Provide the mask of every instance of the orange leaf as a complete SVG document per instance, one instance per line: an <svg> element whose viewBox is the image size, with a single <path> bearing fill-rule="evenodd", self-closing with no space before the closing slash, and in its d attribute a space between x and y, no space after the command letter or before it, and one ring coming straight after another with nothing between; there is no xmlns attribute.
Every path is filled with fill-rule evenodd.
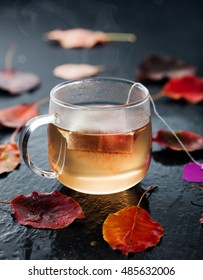
<svg viewBox="0 0 203 280"><path fill-rule="evenodd" d="M36 103L33 103L29 104L23 104L7 108L0 110L0 124L4 126L14 128L23 126L28 120L38 115L38 104Z"/></svg>
<svg viewBox="0 0 203 280"><path fill-rule="evenodd" d="M189 76L185 76L177 78L174 78L168 81L165 85L162 90L163 95L167 96L173 99L179 99L183 98L184 99L188 102L194 104L203 101L203 78L198 77L190 75Z"/></svg>
<svg viewBox="0 0 203 280"><path fill-rule="evenodd" d="M105 67L101 65L102 66L95 66L87 64L66 64L58 66L53 70L53 73L56 77L61 78L66 80L77 79L85 78L89 77L94 76L100 72L104 70Z"/></svg>
<svg viewBox="0 0 203 280"><path fill-rule="evenodd" d="M112 248L120 250L122 253L126 255L131 252L135 253L143 251L150 247L155 246L160 240L163 235L163 229L160 223L154 221L149 214L149 213L139 206L141 200L147 191L142 195L142 196L137 206L133 206L129 208L125 208L113 214L109 214L104 222L103 227L103 237L105 241L107 241ZM152 187L148 190L151 190L156 187Z"/></svg>
<svg viewBox="0 0 203 280"><path fill-rule="evenodd" d="M18 165L20 162L20 152L15 142L11 142L13 143L7 143L0 145L0 174L13 171Z"/></svg>

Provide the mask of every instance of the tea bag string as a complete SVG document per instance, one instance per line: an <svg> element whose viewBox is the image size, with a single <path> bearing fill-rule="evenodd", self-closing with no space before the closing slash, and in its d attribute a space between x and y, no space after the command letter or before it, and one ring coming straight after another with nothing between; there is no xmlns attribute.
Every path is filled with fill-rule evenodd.
<svg viewBox="0 0 203 280"><path fill-rule="evenodd" d="M150 94L149 93L149 97L153 107L153 110L155 114L165 125L170 131L176 139L186 153L193 163L194 163L199 166L200 166L201 169L203 169L203 164L200 163L196 161L193 157L189 152L183 143L172 128L169 125L163 117L161 116L160 115L157 110L154 102ZM129 103L130 97L133 89L137 84L138 83L134 83L130 89L130 91L129 91L126 103L127 104Z"/></svg>

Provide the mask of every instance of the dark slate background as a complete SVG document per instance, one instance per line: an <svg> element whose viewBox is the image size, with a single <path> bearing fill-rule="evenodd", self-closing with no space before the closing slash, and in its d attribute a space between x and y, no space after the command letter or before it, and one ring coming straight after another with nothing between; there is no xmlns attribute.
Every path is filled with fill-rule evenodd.
<svg viewBox="0 0 203 280"><path fill-rule="evenodd" d="M5 201L9 201L18 194L28 194L34 191L47 192L58 190L65 194L73 197L82 207L86 215L85 219L76 221L67 228L58 230L41 230L22 226L17 223L12 215L8 205L0 205L0 259L136 259L203 259L203 234L199 219L203 209L203 192L199 190L190 188L191 184L181 179L184 164L190 161L185 152L174 152L163 149L153 143L153 158L148 174L141 183L127 191L118 194L102 196L87 195L75 192L63 186L56 181L39 177L31 172L23 163L12 173L0 176L0 198ZM30 71L40 75L41 85L35 91L14 97L0 91L0 108L38 100L49 95L51 88L62 81L52 76L52 71L55 66L66 63L87 63L96 65L103 64L107 66L107 70L99 75L125 78L134 80L137 67L139 63L146 55L154 54L166 54L180 58L197 67L199 76L203 75L203 18L202 14L203 4L202 0L184 1L156 0L115 1L111 0L39 1L14 1L9 0L0 2L0 67L3 68L6 51L14 43L18 45L13 61L13 66L23 71ZM161 223L164 229L164 237L158 246L141 253L124 256L118 251L113 251L103 239L102 234L102 224L109 213L135 204L145 189L155 184L159 187L149 198L144 198L143 205L150 213L153 218ZM66 50L43 41L43 33L56 28L66 29L80 27L109 32L131 32L136 34L138 38L137 43L111 43L91 49L76 49ZM174 130L183 129L203 134L202 118L203 110L202 104L190 105L183 101L173 101L165 98L156 101L157 109ZM46 128L41 128L33 136L30 143L31 154L36 163L43 167L47 166L46 137ZM8 141L13 130L0 128L0 144ZM166 127L152 113L153 129L153 135L158 129ZM152 95L160 90L161 84L146 83ZM203 158L203 152L196 152L192 155L200 162ZM48 112L48 105L44 104L41 109L42 114Z"/></svg>

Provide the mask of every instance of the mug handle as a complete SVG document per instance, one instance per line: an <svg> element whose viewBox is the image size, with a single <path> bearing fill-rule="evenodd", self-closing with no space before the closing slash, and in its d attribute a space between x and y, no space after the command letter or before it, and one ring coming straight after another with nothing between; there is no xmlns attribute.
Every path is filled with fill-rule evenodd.
<svg viewBox="0 0 203 280"><path fill-rule="evenodd" d="M48 114L39 116L33 118L26 123L21 132L19 140L19 148L21 152L22 157L27 166L35 173L38 175L48 178L56 178L59 176L53 171L45 170L41 169L34 164L31 159L30 155L28 151L28 142L32 132L38 128L39 127L46 124L52 123L56 123L57 119L57 116L53 114L52 115Z"/></svg>

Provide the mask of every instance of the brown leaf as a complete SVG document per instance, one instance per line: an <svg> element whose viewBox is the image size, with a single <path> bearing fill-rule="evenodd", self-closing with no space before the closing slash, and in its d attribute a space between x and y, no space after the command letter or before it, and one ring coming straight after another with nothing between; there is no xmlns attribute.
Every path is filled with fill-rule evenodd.
<svg viewBox="0 0 203 280"><path fill-rule="evenodd" d="M104 70L105 67L103 66L95 66L87 64L65 64L63 65L57 66L53 71L53 73L56 77L61 78L67 80L77 79L90 77L95 75Z"/></svg>
<svg viewBox="0 0 203 280"><path fill-rule="evenodd" d="M71 224L76 218L84 218L84 214L79 204L72 198L62 194L57 191L50 193L44 193L34 192L29 195L25 195L21 194L15 197L10 203L11 209L13 210L16 220L22 225L28 225L35 228L44 228L55 229L64 228Z"/></svg>
<svg viewBox="0 0 203 280"><path fill-rule="evenodd" d="M16 128L17 127L21 127L30 119L38 115L39 114L38 110L38 106L39 107L37 103L33 103L29 104L23 104L10 107L0 110L0 124L6 127Z"/></svg>
<svg viewBox="0 0 203 280"><path fill-rule="evenodd" d="M18 147L15 142L10 142L12 143L8 143L2 144L0 146L0 174L6 173L7 172L11 172L19 165L20 161L20 152Z"/></svg>
<svg viewBox="0 0 203 280"><path fill-rule="evenodd" d="M60 45L64 48L91 48L97 44L103 44L110 41L126 41L133 42L136 40L136 36L134 34L124 33L107 33L99 31L94 31L86 29L80 28L75 28L77 29L61 30L54 30L49 32L45 34L45 38L49 40L53 40L59 42Z"/></svg>
<svg viewBox="0 0 203 280"><path fill-rule="evenodd" d="M20 94L26 91L33 89L38 86L40 81L37 75L27 72L23 72L13 69L9 68L11 69L5 69L0 71L0 89L7 91L11 94L13 95Z"/></svg>
<svg viewBox="0 0 203 280"><path fill-rule="evenodd" d="M196 70L197 69L193 66L188 64L182 60L178 59L177 58L165 55L152 55L145 57L141 63L139 64L136 76L138 80L145 80L143 79L150 80L154 80L156 81L164 79L162 78L167 78L180 77L186 75L190 75L195 74Z"/></svg>

